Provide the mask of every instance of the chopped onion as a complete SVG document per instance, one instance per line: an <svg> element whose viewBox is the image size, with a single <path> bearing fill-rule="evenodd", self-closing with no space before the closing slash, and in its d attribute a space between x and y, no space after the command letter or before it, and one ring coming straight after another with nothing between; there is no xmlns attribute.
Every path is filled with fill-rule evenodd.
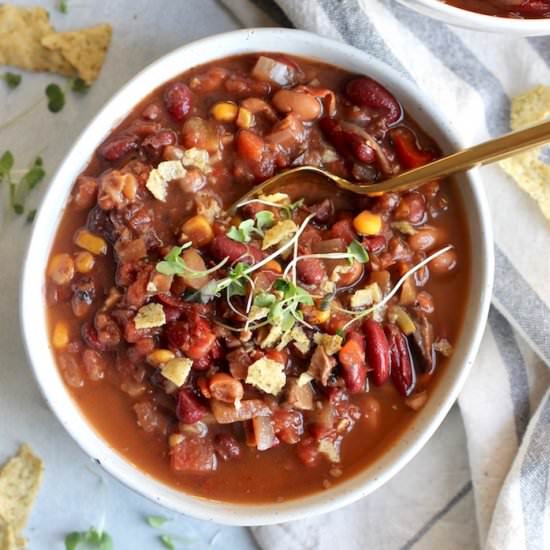
<svg viewBox="0 0 550 550"><path fill-rule="evenodd" d="M255 416L252 420L255 441L257 449L261 451L266 450L272 447L275 441L275 436L270 417L264 416Z"/></svg>
<svg viewBox="0 0 550 550"><path fill-rule="evenodd" d="M273 83L282 86L288 86L293 84L295 79L295 72L293 68L286 64L265 56L260 56L251 73L253 77L259 80Z"/></svg>

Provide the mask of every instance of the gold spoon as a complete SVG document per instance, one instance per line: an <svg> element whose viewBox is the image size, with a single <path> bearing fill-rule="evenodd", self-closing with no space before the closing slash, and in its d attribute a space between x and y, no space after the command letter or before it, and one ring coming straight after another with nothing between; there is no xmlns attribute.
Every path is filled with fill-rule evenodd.
<svg viewBox="0 0 550 550"><path fill-rule="evenodd" d="M351 182L318 167L305 165L290 169L273 176L255 187L243 196L229 210L234 211L238 204L264 193L271 187L279 185L289 176L299 173L321 175L333 181L339 188L363 195L377 195L390 191L401 191L413 188L432 180L449 176L455 173L465 171L478 166L489 164L540 145L550 141L550 120L530 127L506 134L502 136L457 152L378 183L361 183Z"/></svg>

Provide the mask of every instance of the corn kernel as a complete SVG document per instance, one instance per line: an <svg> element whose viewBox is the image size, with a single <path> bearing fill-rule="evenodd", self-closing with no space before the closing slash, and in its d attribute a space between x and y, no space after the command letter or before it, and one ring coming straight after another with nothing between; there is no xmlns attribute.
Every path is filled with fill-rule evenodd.
<svg viewBox="0 0 550 550"><path fill-rule="evenodd" d="M237 126L244 129L251 128L253 120L253 115L251 111L245 108L240 107L238 113L236 121Z"/></svg>
<svg viewBox="0 0 550 550"><path fill-rule="evenodd" d="M365 210L353 219L353 223L354 227L359 234L364 235L375 235L379 234L382 228L382 219L380 215L371 212L367 210Z"/></svg>
<svg viewBox="0 0 550 550"><path fill-rule="evenodd" d="M201 215L195 215L186 221L182 226L181 230L189 239L195 247L200 248L210 243L214 237L213 229L207 219Z"/></svg>
<svg viewBox="0 0 550 550"><path fill-rule="evenodd" d="M322 310L318 309L314 309L311 313L308 314L307 319L311 324L318 325L322 324L328 321L330 317L331 313L330 309Z"/></svg>
<svg viewBox="0 0 550 550"><path fill-rule="evenodd" d="M159 366L165 364L169 361L175 358L175 354L171 351L167 349L157 349L149 354L147 357L147 362L154 366Z"/></svg>
<svg viewBox="0 0 550 550"><path fill-rule="evenodd" d="M53 333L52 342L55 349L65 349L69 343L69 328L68 324L64 321L59 321L55 324Z"/></svg>
<svg viewBox="0 0 550 550"><path fill-rule="evenodd" d="M212 108L211 111L212 116L219 122L230 123L235 121L239 108L234 102L224 101L216 103Z"/></svg>
<svg viewBox="0 0 550 550"><path fill-rule="evenodd" d="M107 250L107 244L105 240L101 237L95 235L86 229L82 228L75 233L74 241L76 245L91 253L95 255L101 255L106 254Z"/></svg>
<svg viewBox="0 0 550 550"><path fill-rule="evenodd" d="M66 285L73 279L75 270L74 262L70 255L65 253L57 254L52 258L48 267L48 275L57 285Z"/></svg>
<svg viewBox="0 0 550 550"><path fill-rule="evenodd" d="M80 273L88 273L93 269L95 262L94 256L90 252L86 251L80 251L75 256L75 264L76 270Z"/></svg>
<svg viewBox="0 0 550 550"><path fill-rule="evenodd" d="M182 434L178 433L174 433L169 436L169 446L172 448L176 447L181 443L184 441L184 437Z"/></svg>

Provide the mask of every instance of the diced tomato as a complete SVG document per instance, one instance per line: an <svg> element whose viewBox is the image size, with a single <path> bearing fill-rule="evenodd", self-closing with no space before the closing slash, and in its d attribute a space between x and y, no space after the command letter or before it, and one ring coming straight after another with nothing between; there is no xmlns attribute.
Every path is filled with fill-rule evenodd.
<svg viewBox="0 0 550 550"><path fill-rule="evenodd" d="M217 470L217 459L214 451L214 447L210 439L206 437L200 437L196 435L182 435L182 439L180 443L171 449L171 465L174 471L198 474L211 472Z"/></svg>
<svg viewBox="0 0 550 550"><path fill-rule="evenodd" d="M392 130L390 133L399 161L403 168L408 169L412 169L426 164L434 159L435 155L430 151L423 150L418 146L416 138L412 131L404 127L400 127Z"/></svg>

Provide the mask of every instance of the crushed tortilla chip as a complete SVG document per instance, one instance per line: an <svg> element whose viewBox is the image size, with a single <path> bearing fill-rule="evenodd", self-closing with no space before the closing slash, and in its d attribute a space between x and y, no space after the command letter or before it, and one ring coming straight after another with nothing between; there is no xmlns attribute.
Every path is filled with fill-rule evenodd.
<svg viewBox="0 0 550 550"><path fill-rule="evenodd" d="M9 523L0 516L0 550L16 550L17 547L15 534L12 527L10 523Z"/></svg>
<svg viewBox="0 0 550 550"><path fill-rule="evenodd" d="M339 335L331 335L323 333L315 333L314 336L314 342L319 345L323 347L327 355L331 356L337 353L342 348L343 338Z"/></svg>
<svg viewBox="0 0 550 550"><path fill-rule="evenodd" d="M209 154L207 150L193 147L192 148L185 150L180 160L183 166L186 167L194 166L195 167L205 174L209 174L212 170L210 163L210 159Z"/></svg>
<svg viewBox="0 0 550 550"><path fill-rule="evenodd" d="M275 396L278 395L285 385L286 381L286 377L283 364L265 357L263 357L249 366L246 383L251 384L264 391Z"/></svg>
<svg viewBox="0 0 550 550"><path fill-rule="evenodd" d="M262 244L262 250L266 249L281 243L284 241L287 242L296 232L298 228L294 221L287 219L276 223L276 224L265 232Z"/></svg>
<svg viewBox="0 0 550 550"><path fill-rule="evenodd" d="M191 370L193 363L191 359L178 357L170 360L163 366L161 368L161 373L165 378L169 380L178 387L181 387L185 382Z"/></svg>
<svg viewBox="0 0 550 550"><path fill-rule="evenodd" d="M164 310L161 304L151 303L140 308L135 316L134 321L135 326L138 330L163 326L166 322Z"/></svg>
<svg viewBox="0 0 550 550"><path fill-rule="evenodd" d="M54 52L58 52L77 70L79 77L89 84L96 80L103 64L111 41L112 33L112 27L105 23L75 31L50 33L41 39L42 46Z"/></svg>
<svg viewBox="0 0 550 550"><path fill-rule="evenodd" d="M545 217L550 221L550 166L540 159L541 147L521 153L501 161L500 165L511 177L515 179L520 188L526 192L537 202ZM511 126L514 131L550 118L550 86L540 86L512 100Z"/></svg>
<svg viewBox="0 0 550 550"><path fill-rule="evenodd" d="M2 526L2 522L0 522L0 549L10 548L10 528L16 538L25 526L42 479L43 471L43 462L32 451L28 445L22 444L17 455L11 458L0 470L0 517L9 527ZM1 546L2 541L5 547Z"/></svg>
<svg viewBox="0 0 550 550"><path fill-rule="evenodd" d="M0 6L0 65L9 65L33 71L48 71L71 77L79 76L88 84L92 83L97 77L105 58L112 37L112 27L106 23L75 31L57 33L50 24L48 12L40 7L27 7L4 4Z"/></svg>
<svg viewBox="0 0 550 550"><path fill-rule="evenodd" d="M9 65L29 70L40 71L49 71L68 76L77 76L78 72L63 56L58 50L53 51L43 46L41 42L44 37L52 33L53 29L50 24L48 12L40 7L30 7L16 6L9 4L2 4L0 8L0 65Z"/></svg>

